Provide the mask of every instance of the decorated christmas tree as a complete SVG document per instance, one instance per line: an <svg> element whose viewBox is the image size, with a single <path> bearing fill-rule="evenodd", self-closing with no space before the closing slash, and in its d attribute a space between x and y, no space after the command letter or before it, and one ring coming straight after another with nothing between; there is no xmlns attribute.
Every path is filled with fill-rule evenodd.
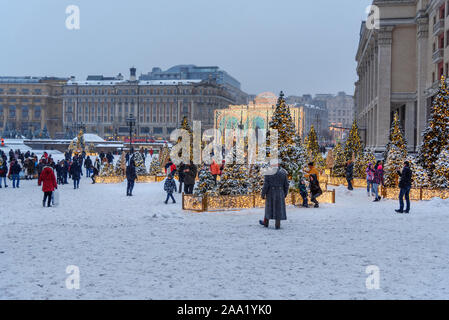
<svg viewBox="0 0 449 320"><path fill-rule="evenodd" d="M384 172L384 176L385 186L390 187L398 187L399 177L397 171L401 171L404 163L406 159L406 155L399 148L394 145L391 145L388 154L387 158L385 162Z"/></svg>
<svg viewBox="0 0 449 320"><path fill-rule="evenodd" d="M249 172L249 179L248 177L249 184L249 188L248 190L250 194L259 194L263 188L264 180L263 169L268 166L267 165L261 164L255 164L257 165L252 165Z"/></svg>
<svg viewBox="0 0 449 320"><path fill-rule="evenodd" d="M116 164L115 169L115 175L119 176L123 176L126 175L126 157L125 152L122 152L121 156L119 160Z"/></svg>
<svg viewBox="0 0 449 320"><path fill-rule="evenodd" d="M441 77L439 90L433 101L430 118L426 129L423 134L422 144L419 149L418 161L428 172L430 177L432 178L436 167L436 163L443 149L449 140L449 105L448 107L449 92L447 88L446 82L444 77Z"/></svg>
<svg viewBox="0 0 449 320"><path fill-rule="evenodd" d="M215 183L214 179L209 169L209 168L206 167L202 169L199 172L198 176L199 180L195 187L194 191L194 195L197 196L212 195L216 195L217 191L217 187Z"/></svg>
<svg viewBox="0 0 449 320"><path fill-rule="evenodd" d="M115 175L114 168L113 164L105 162L101 168L100 171L99 175L102 176L113 176Z"/></svg>
<svg viewBox="0 0 449 320"><path fill-rule="evenodd" d="M435 164L435 166L433 178L433 186L437 188L449 188L449 145L447 145L441 152Z"/></svg>
<svg viewBox="0 0 449 320"><path fill-rule="evenodd" d="M412 171L412 187L415 188L429 188L431 184L430 181L427 171L419 164L417 158L409 155L407 158L407 162L408 160L410 164L410 168Z"/></svg>
<svg viewBox="0 0 449 320"><path fill-rule="evenodd" d="M245 195L249 193L250 187L248 177L248 170L246 165L237 163L237 152L234 146L233 153L233 161L225 164L218 188L219 195Z"/></svg>
<svg viewBox="0 0 449 320"><path fill-rule="evenodd" d="M399 119L399 117L398 112L395 112L391 128L390 130L389 141L386 147L386 149L384 153L384 159L386 160L391 145L394 145L404 153L402 154L407 154L407 142L404 136L404 135L401 123Z"/></svg>
<svg viewBox="0 0 449 320"><path fill-rule="evenodd" d="M354 166L354 175L356 178L360 178L365 179L366 177L366 170L369 164L371 164L373 168L374 168L376 161L376 159L374 155L371 151L366 150L363 152L359 153L358 157L356 159Z"/></svg>
<svg viewBox="0 0 449 320"><path fill-rule="evenodd" d="M132 160L134 160L136 170L136 174L139 176L140 175L147 175L146 166L145 167L145 162L141 153L139 152L135 152L132 157Z"/></svg>
<svg viewBox="0 0 449 320"><path fill-rule="evenodd" d="M291 174L300 167L304 166L305 153L300 138L296 133L295 126L288 106L285 101L283 92L281 91L275 111L269 125L270 129L278 131L278 147L280 162L280 166L286 170L289 175ZM268 142L268 149L270 147ZM267 137L268 141L269 137Z"/></svg>
<svg viewBox="0 0 449 320"><path fill-rule="evenodd" d="M345 170L346 158L344 152L344 151L340 142L338 142L336 146L334 148L332 152L334 157L334 162L332 170L332 175L336 177L344 177L345 175Z"/></svg>
<svg viewBox="0 0 449 320"><path fill-rule="evenodd" d="M347 160L355 159L363 150L363 148L360 135L358 128L357 122L355 119L354 121L345 145L344 151L346 159Z"/></svg>
<svg viewBox="0 0 449 320"><path fill-rule="evenodd" d="M189 132L190 138L190 160L193 161L193 132L188 122L188 120L187 116L184 116L181 123L180 129L183 129ZM182 137L179 137L177 143L181 143L182 141ZM182 155L182 150L181 150L178 155L181 159Z"/></svg>
<svg viewBox="0 0 449 320"><path fill-rule="evenodd" d="M315 160L320 152L320 150L318 142L318 138L315 130L313 125L312 124L308 135L306 141L306 147L309 158L310 161L314 161L315 163Z"/></svg>
<svg viewBox="0 0 449 320"><path fill-rule="evenodd" d="M153 156L153 158L150 164L149 173L149 175L158 176L164 175L162 170L161 165L157 156Z"/></svg>

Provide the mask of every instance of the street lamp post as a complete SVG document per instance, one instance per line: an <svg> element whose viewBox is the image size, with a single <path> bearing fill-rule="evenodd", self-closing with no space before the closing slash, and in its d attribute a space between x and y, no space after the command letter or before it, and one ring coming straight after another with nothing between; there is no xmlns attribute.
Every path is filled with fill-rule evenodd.
<svg viewBox="0 0 449 320"><path fill-rule="evenodd" d="M131 155L132 141L132 130L134 125L135 127L136 119L133 115L134 114L129 114L128 118L126 120L129 127L130 132L129 130L130 136L129 134L130 139L129 144L130 153Z"/></svg>

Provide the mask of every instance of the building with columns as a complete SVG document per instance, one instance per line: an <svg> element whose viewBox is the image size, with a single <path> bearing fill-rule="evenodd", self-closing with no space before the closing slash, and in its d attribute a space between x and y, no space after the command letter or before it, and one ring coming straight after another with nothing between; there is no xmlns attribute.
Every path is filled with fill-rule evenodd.
<svg viewBox="0 0 449 320"><path fill-rule="evenodd" d="M106 138L111 137L129 137L129 128L126 120L131 113L136 118L135 135L143 137L168 138L173 130L178 128L184 116L187 116L191 124L195 120L201 121L203 129L209 129L214 127L214 110L223 108L236 103L236 96L232 94L223 86L219 84L213 79L168 79L148 80L136 79L136 68L130 68L130 79L126 79L120 74L116 77L90 76L85 81L72 79L64 86L63 107L63 126L66 131L71 131L73 127L83 126L87 132L94 133Z"/></svg>
<svg viewBox="0 0 449 320"><path fill-rule="evenodd" d="M389 132L394 112L398 112L404 128L409 150L416 151L421 142L421 132L425 129L430 108L433 98L437 90L440 77L449 73L449 51L447 47L449 43L449 1L441 0L374 0L372 4L379 8L380 22L378 28L368 28L366 22L362 23L358 50L356 55L358 79L355 90L355 114L362 132L362 137L367 147L380 151L384 150L389 138Z"/></svg>
<svg viewBox="0 0 449 320"><path fill-rule="evenodd" d="M34 137L47 134L54 139L62 131L62 101L63 87L67 81L67 78L46 77L16 77L6 76L0 78L0 136L17 136Z"/></svg>

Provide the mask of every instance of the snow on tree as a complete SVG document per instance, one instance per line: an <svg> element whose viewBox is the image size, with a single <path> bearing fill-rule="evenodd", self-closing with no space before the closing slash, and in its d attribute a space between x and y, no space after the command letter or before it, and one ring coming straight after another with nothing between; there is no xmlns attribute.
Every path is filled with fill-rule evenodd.
<svg viewBox="0 0 449 320"><path fill-rule="evenodd" d="M366 150L366 151L359 153L359 154L355 161L354 168L354 176L358 178L362 178L365 179L366 177L366 170L369 164L371 163L374 168L376 161L375 155L370 151Z"/></svg>
<svg viewBox="0 0 449 320"><path fill-rule="evenodd" d="M134 160L136 170L136 174L139 176L140 175L147 175L147 173L144 158L143 160L143 155L139 152L135 152L132 157L131 159Z"/></svg>
<svg viewBox="0 0 449 320"><path fill-rule="evenodd" d="M348 137L345 144L344 151L346 159L344 160L349 160L357 158L357 157L363 150L363 148L360 135L358 128L357 122L355 119L353 123Z"/></svg>
<svg viewBox="0 0 449 320"><path fill-rule="evenodd" d="M410 164L410 168L412 171L412 187L415 188L429 188L431 185L429 177L427 171L418 163L418 159L416 157L408 155L407 160Z"/></svg>
<svg viewBox="0 0 449 320"><path fill-rule="evenodd" d="M249 175L248 182L249 180L249 185L248 192L251 194L259 194L262 190L264 182L264 178L263 169L269 166L266 164L255 164L250 167Z"/></svg>
<svg viewBox="0 0 449 320"><path fill-rule="evenodd" d="M190 140L190 160L193 161L193 132L188 122L188 120L187 116L184 116L181 123L180 129L183 129L189 132ZM182 137L179 137L177 142L178 144L182 142ZM182 149L178 154L179 158L182 158Z"/></svg>
<svg viewBox="0 0 449 320"><path fill-rule="evenodd" d="M320 150L318 142L318 138L315 130L313 125L312 124L306 140L306 147L309 158L310 161L314 161L317 157L317 156L320 152Z"/></svg>
<svg viewBox="0 0 449 320"><path fill-rule="evenodd" d="M334 148L332 152L334 157L334 162L332 170L332 175L336 177L344 177L345 175L345 169L346 159L344 151L340 142L338 142L336 146Z"/></svg>
<svg viewBox="0 0 449 320"><path fill-rule="evenodd" d="M333 152L333 150L329 150L325 159L326 163L326 169L332 169L334 165L335 160Z"/></svg>
<svg viewBox="0 0 449 320"><path fill-rule="evenodd" d="M249 193L250 187L248 177L248 170L247 166L243 164L239 164L237 160L239 157L236 152L241 152L240 150L236 151L236 147L234 145L233 152L233 160L225 164L222 176L218 185L218 191L220 195L245 195Z"/></svg>
<svg viewBox="0 0 449 320"><path fill-rule="evenodd" d="M288 175L290 176L295 172L299 170L302 172L307 163L307 153L303 146L302 147L301 138L297 135L295 135L294 141L293 145L284 146L280 145L280 152L282 161L281 166L283 168L287 171Z"/></svg>
<svg viewBox="0 0 449 320"><path fill-rule="evenodd" d="M126 157L125 152L122 152L122 153L119 160L116 164L115 169L115 175L119 176L123 176L126 175Z"/></svg>
<svg viewBox="0 0 449 320"><path fill-rule="evenodd" d="M404 135L401 123L399 119L399 117L398 112L395 112L391 128L390 130L389 141L386 147L386 149L384 153L384 160L386 160L391 145L395 145L398 148L405 154L407 154L407 142L404 136Z"/></svg>
<svg viewBox="0 0 449 320"><path fill-rule="evenodd" d="M199 172L198 176L199 180L195 187L194 192L194 196L215 195L217 192L217 187L212 174L211 173L208 167L203 167Z"/></svg>
<svg viewBox="0 0 449 320"><path fill-rule="evenodd" d="M435 164L435 166L433 178L433 186L439 188L449 188L449 145L447 145L441 152Z"/></svg>
<svg viewBox="0 0 449 320"><path fill-rule="evenodd" d="M106 176L114 176L115 174L114 169L114 165L109 163L105 162L103 166L101 167L99 175L103 177Z"/></svg>
<svg viewBox="0 0 449 320"><path fill-rule="evenodd" d="M285 101L283 92L281 92L271 121L269 125L270 129L278 131L278 147L280 162L280 166L286 170L289 175L291 174L300 167L304 166L305 158L305 153L300 138L296 133L295 125L292 119L289 107Z"/></svg>
<svg viewBox="0 0 449 320"><path fill-rule="evenodd" d="M158 176L164 175L163 174L160 162L159 161L158 156L154 156L150 164L149 173L149 175Z"/></svg>
<svg viewBox="0 0 449 320"><path fill-rule="evenodd" d="M384 173L385 186L390 187L397 187L398 185L399 177L397 171L401 171L404 163L406 159L406 155L399 148L394 145L391 145L388 154L385 164L384 170L385 174Z"/></svg>
<svg viewBox="0 0 449 320"><path fill-rule="evenodd" d="M419 163L428 171L430 177L432 178L435 170L436 163L441 152L449 140L449 108L448 104L449 97L449 93L446 82L444 77L442 77L440 83L439 90L433 101L430 118L429 117L428 125L423 134L422 144L419 149L418 156Z"/></svg>

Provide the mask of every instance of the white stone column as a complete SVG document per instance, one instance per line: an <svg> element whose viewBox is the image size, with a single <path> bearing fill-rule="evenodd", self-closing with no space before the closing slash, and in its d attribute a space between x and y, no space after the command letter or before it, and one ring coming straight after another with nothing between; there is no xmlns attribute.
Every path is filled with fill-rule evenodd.
<svg viewBox="0 0 449 320"><path fill-rule="evenodd" d="M429 19L423 16L417 18L418 31L417 32L417 102L417 117L416 121L417 131L417 146L419 146L422 141L421 132L425 129L427 120L427 99L425 94L426 86L426 79L428 71L427 64L428 51L429 23Z"/></svg>
<svg viewBox="0 0 449 320"><path fill-rule="evenodd" d="M405 137L407 141L407 147L409 151L414 151L414 145L415 135L414 136L415 129L415 101L411 101L406 103L405 112Z"/></svg>
<svg viewBox="0 0 449 320"><path fill-rule="evenodd" d="M392 33L393 27L389 26L387 27L382 27L378 35L378 41L379 45L378 54L378 61L379 65L378 70L379 77L378 98L377 111L375 116L377 123L375 123L377 132L376 137L376 150L384 151L389 138L389 137L391 102L391 72L392 50Z"/></svg>

